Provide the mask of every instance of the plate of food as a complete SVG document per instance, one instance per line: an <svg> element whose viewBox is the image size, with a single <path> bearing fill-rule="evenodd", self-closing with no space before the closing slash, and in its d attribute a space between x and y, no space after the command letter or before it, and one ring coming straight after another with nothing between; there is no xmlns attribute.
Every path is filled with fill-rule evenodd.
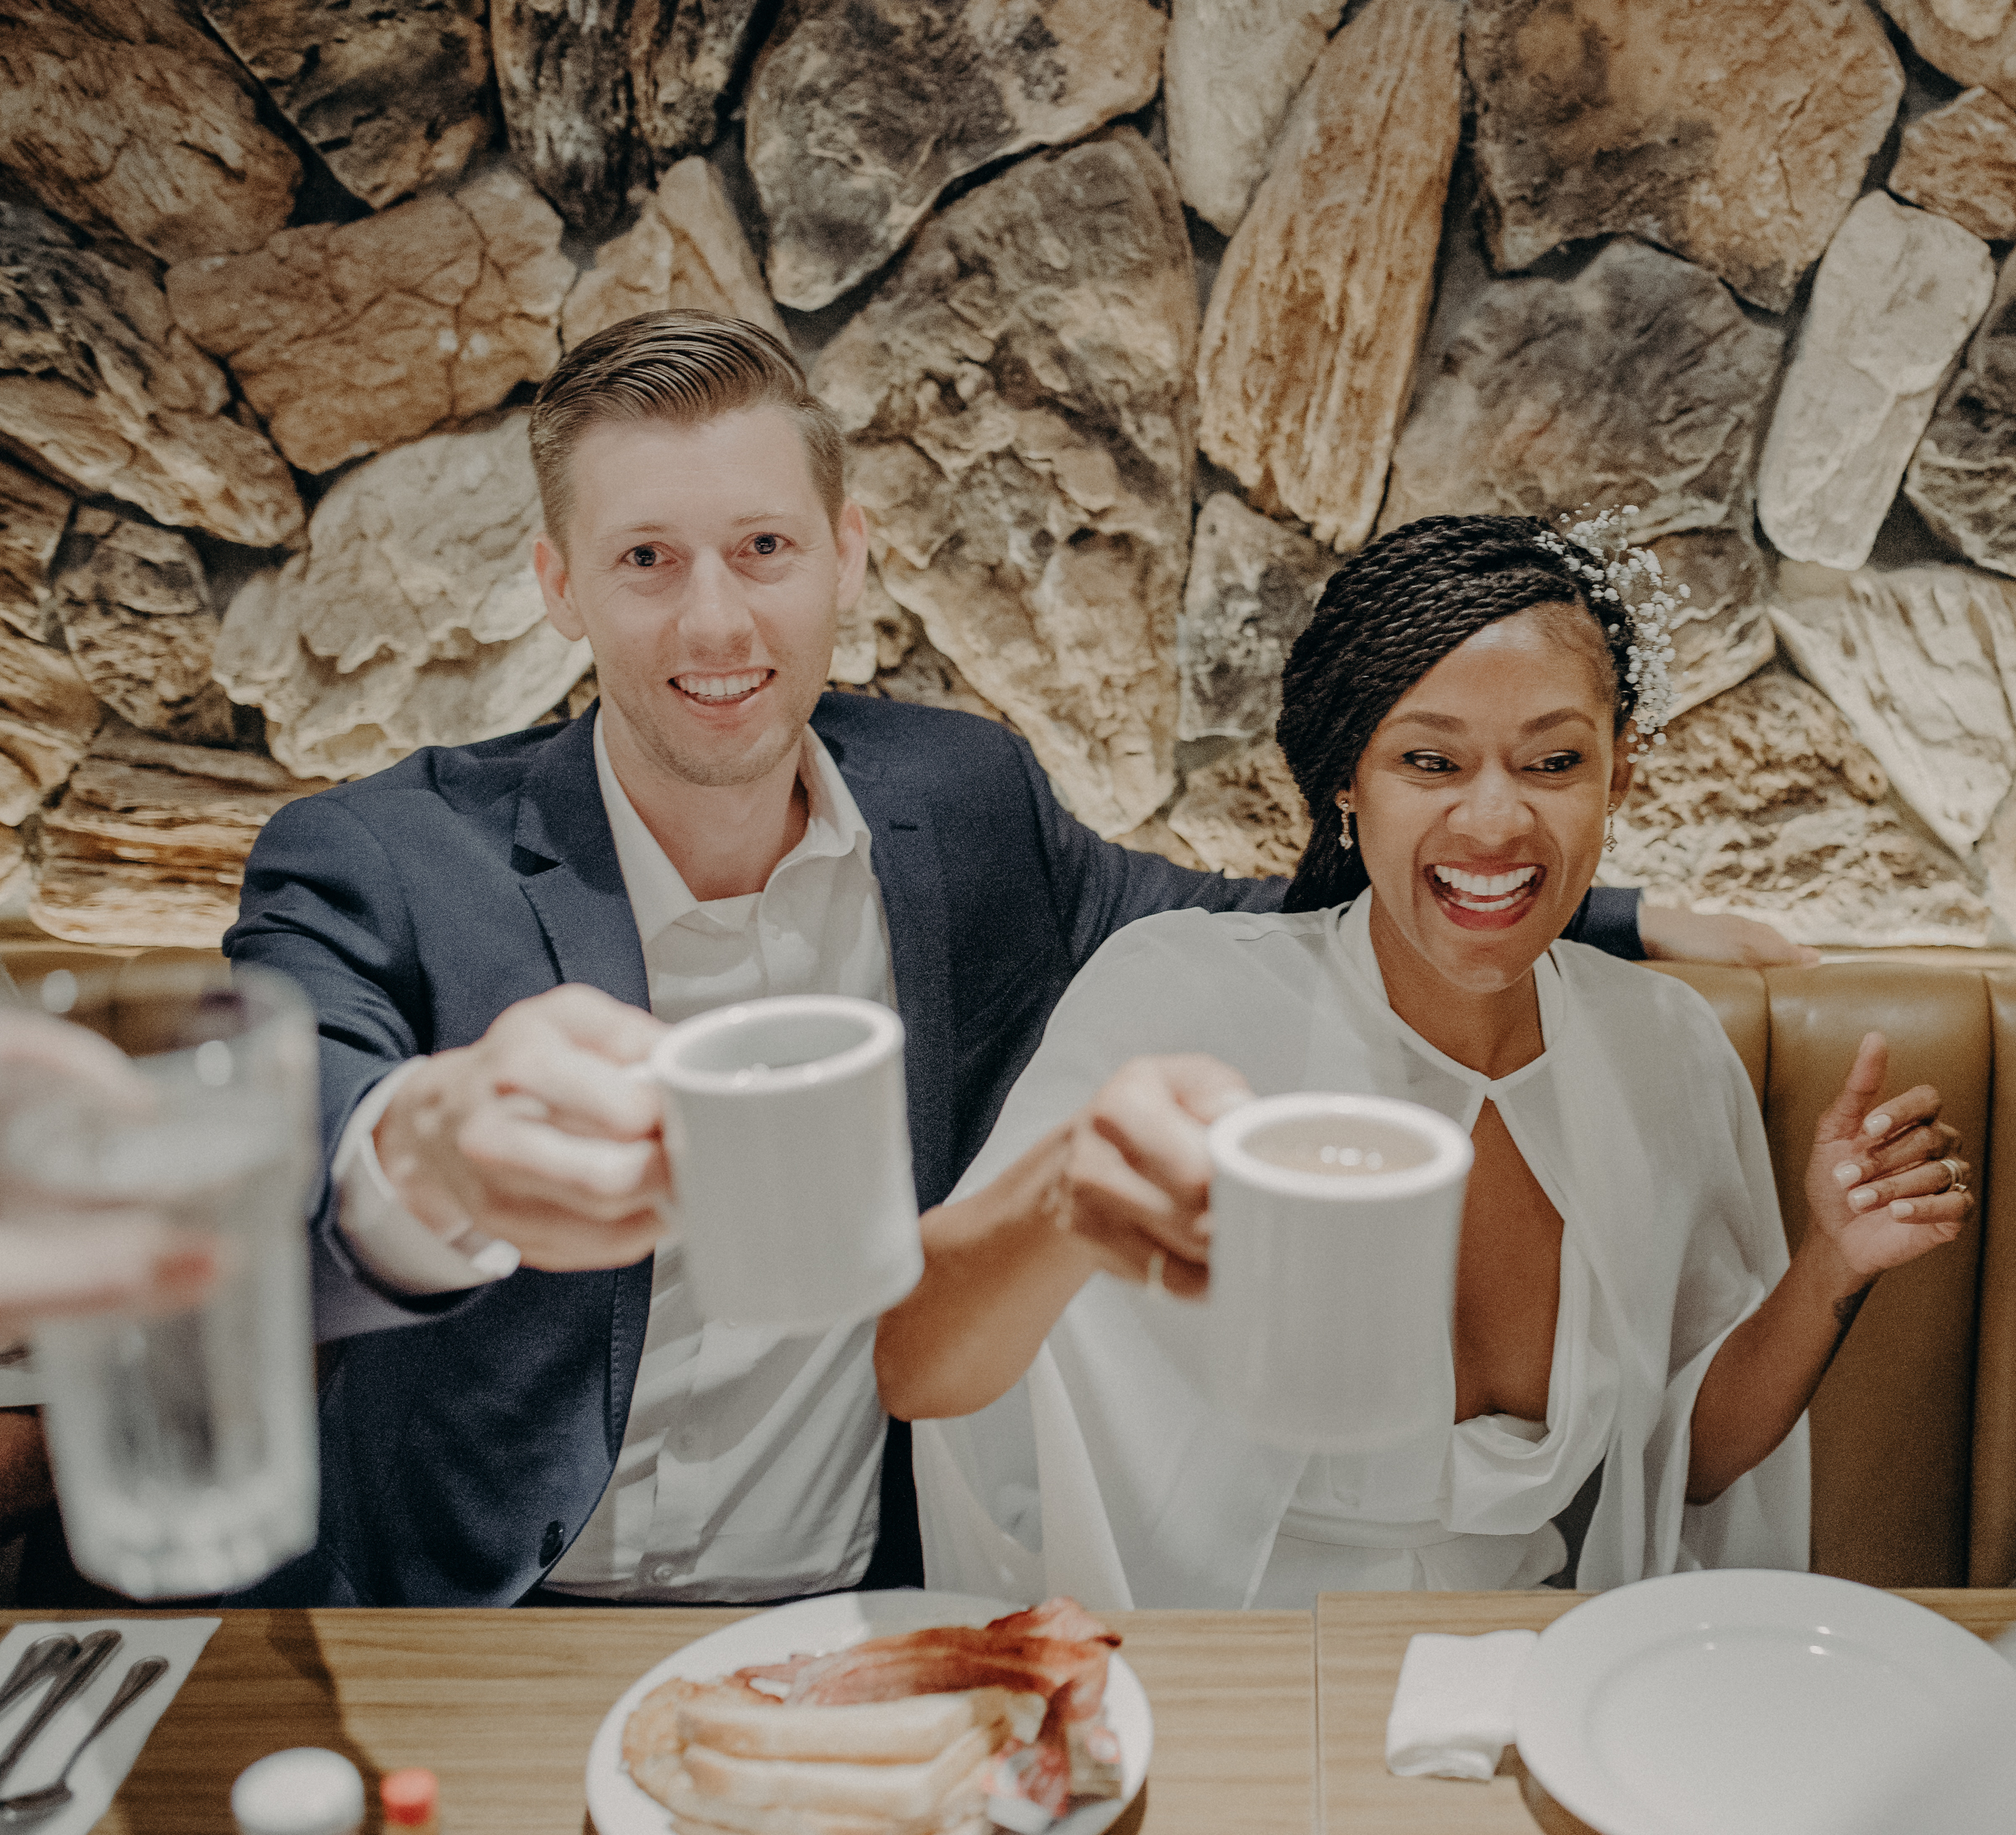
<svg viewBox="0 0 2016 1835"><path fill-rule="evenodd" d="M927 1591L831 1595L764 1612L684 1647L638 1679L608 1711L591 1745L586 1770L587 1803L598 1835L1097 1835L1117 1821L1144 1784L1153 1742L1150 1709L1137 1678L1116 1652L1121 1638L1074 1601L1058 1598L1023 1611L1000 1600Z"/></svg>
<svg viewBox="0 0 2016 1835"><path fill-rule="evenodd" d="M1939 1830L1944 1835L2007 1835L2016 1813L2016 1672L1981 1639L1920 1605L1869 1587L1814 1574L1714 1569L1651 1580L1593 1596L1544 1630L1523 1672L1515 1716L1517 1744L1526 1769L1554 1801L1601 1835L1889 1835L1903 1829Z"/></svg>

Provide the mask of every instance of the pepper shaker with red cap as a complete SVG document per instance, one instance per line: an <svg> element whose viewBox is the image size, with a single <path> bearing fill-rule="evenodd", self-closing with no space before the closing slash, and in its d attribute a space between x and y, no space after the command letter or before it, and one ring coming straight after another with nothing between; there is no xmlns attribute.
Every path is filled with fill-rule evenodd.
<svg viewBox="0 0 2016 1835"><path fill-rule="evenodd" d="M439 1835L438 1780L431 1770L413 1766L387 1774L380 1783L384 1827L387 1832L398 1831L400 1835Z"/></svg>

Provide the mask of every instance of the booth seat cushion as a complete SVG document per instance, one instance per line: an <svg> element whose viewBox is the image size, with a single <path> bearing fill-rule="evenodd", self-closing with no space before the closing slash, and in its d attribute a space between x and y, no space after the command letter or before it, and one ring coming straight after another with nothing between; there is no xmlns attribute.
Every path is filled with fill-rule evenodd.
<svg viewBox="0 0 2016 1835"><path fill-rule="evenodd" d="M1816 1570L1883 1586L1953 1586L1981 1580L1970 1556L1978 1519L2006 1543L2016 1532L2005 1473L1998 1501L1977 1495L1976 1464L1977 1318L1985 1236L1992 1233L1993 1152L1989 1117L1998 1033L2016 1071L2016 995L1981 969L1867 960L1762 971L1688 965L1656 965L1696 986L1712 1003L1759 1087L1788 1241L1795 1249L1808 1224L1803 1185L1817 1119L1838 1093L1862 1035L1880 1029L1890 1042L1889 1091L1935 1083L1983 1195L1982 1213L1954 1243L1881 1280L1815 1397L1810 1412L1814 1454L1813 1565ZM2002 1133L2004 1153L2016 1149L2016 1112ZM2016 1362L2016 1348L2001 1345L1997 1354ZM2001 1270L2004 1285L2016 1285L2016 1269Z"/></svg>

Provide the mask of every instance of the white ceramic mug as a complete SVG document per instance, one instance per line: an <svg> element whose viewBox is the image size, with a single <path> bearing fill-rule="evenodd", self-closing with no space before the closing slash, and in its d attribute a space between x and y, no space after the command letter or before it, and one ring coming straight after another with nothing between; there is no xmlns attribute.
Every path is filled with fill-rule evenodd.
<svg viewBox="0 0 2016 1835"><path fill-rule="evenodd" d="M1305 1092L1257 1100L1223 1116L1210 1129L1212 1243L1206 1337L1215 1401L1261 1442L1293 1450L1360 1454L1433 1492L1453 1417L1455 1397L1451 1337L1456 1256L1471 1142L1447 1117L1404 1100Z"/></svg>
<svg viewBox="0 0 2016 1835"><path fill-rule="evenodd" d="M908 1133L900 1019L883 1005L844 996L770 997L711 1011L675 1025L652 1053L644 1072L659 1091L675 1189L673 1212L700 1310L708 1318L811 1332L876 1315L914 1288L923 1270Z"/></svg>

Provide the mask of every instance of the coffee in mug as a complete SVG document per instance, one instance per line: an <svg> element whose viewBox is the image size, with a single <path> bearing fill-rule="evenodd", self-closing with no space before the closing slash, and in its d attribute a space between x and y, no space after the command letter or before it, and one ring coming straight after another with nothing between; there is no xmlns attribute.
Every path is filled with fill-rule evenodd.
<svg viewBox="0 0 2016 1835"><path fill-rule="evenodd" d="M923 1273L907 1124L900 1020L874 1002L837 996L790 996L752 1001L693 1017L672 1028L652 1053L644 1073L659 1091L675 1194L673 1211L699 1309L706 1318L812 1332L875 1316L910 1292Z"/></svg>
<svg viewBox="0 0 2016 1835"><path fill-rule="evenodd" d="M1390 1470L1394 1496L1434 1496L1455 1408L1452 1333L1456 1256L1472 1144L1457 1125L1432 1110L1393 1098L1305 1092L1259 1100L1230 1112L1210 1128L1212 1250L1206 1328L1214 1400L1261 1442L1297 1451L1352 1454Z"/></svg>

